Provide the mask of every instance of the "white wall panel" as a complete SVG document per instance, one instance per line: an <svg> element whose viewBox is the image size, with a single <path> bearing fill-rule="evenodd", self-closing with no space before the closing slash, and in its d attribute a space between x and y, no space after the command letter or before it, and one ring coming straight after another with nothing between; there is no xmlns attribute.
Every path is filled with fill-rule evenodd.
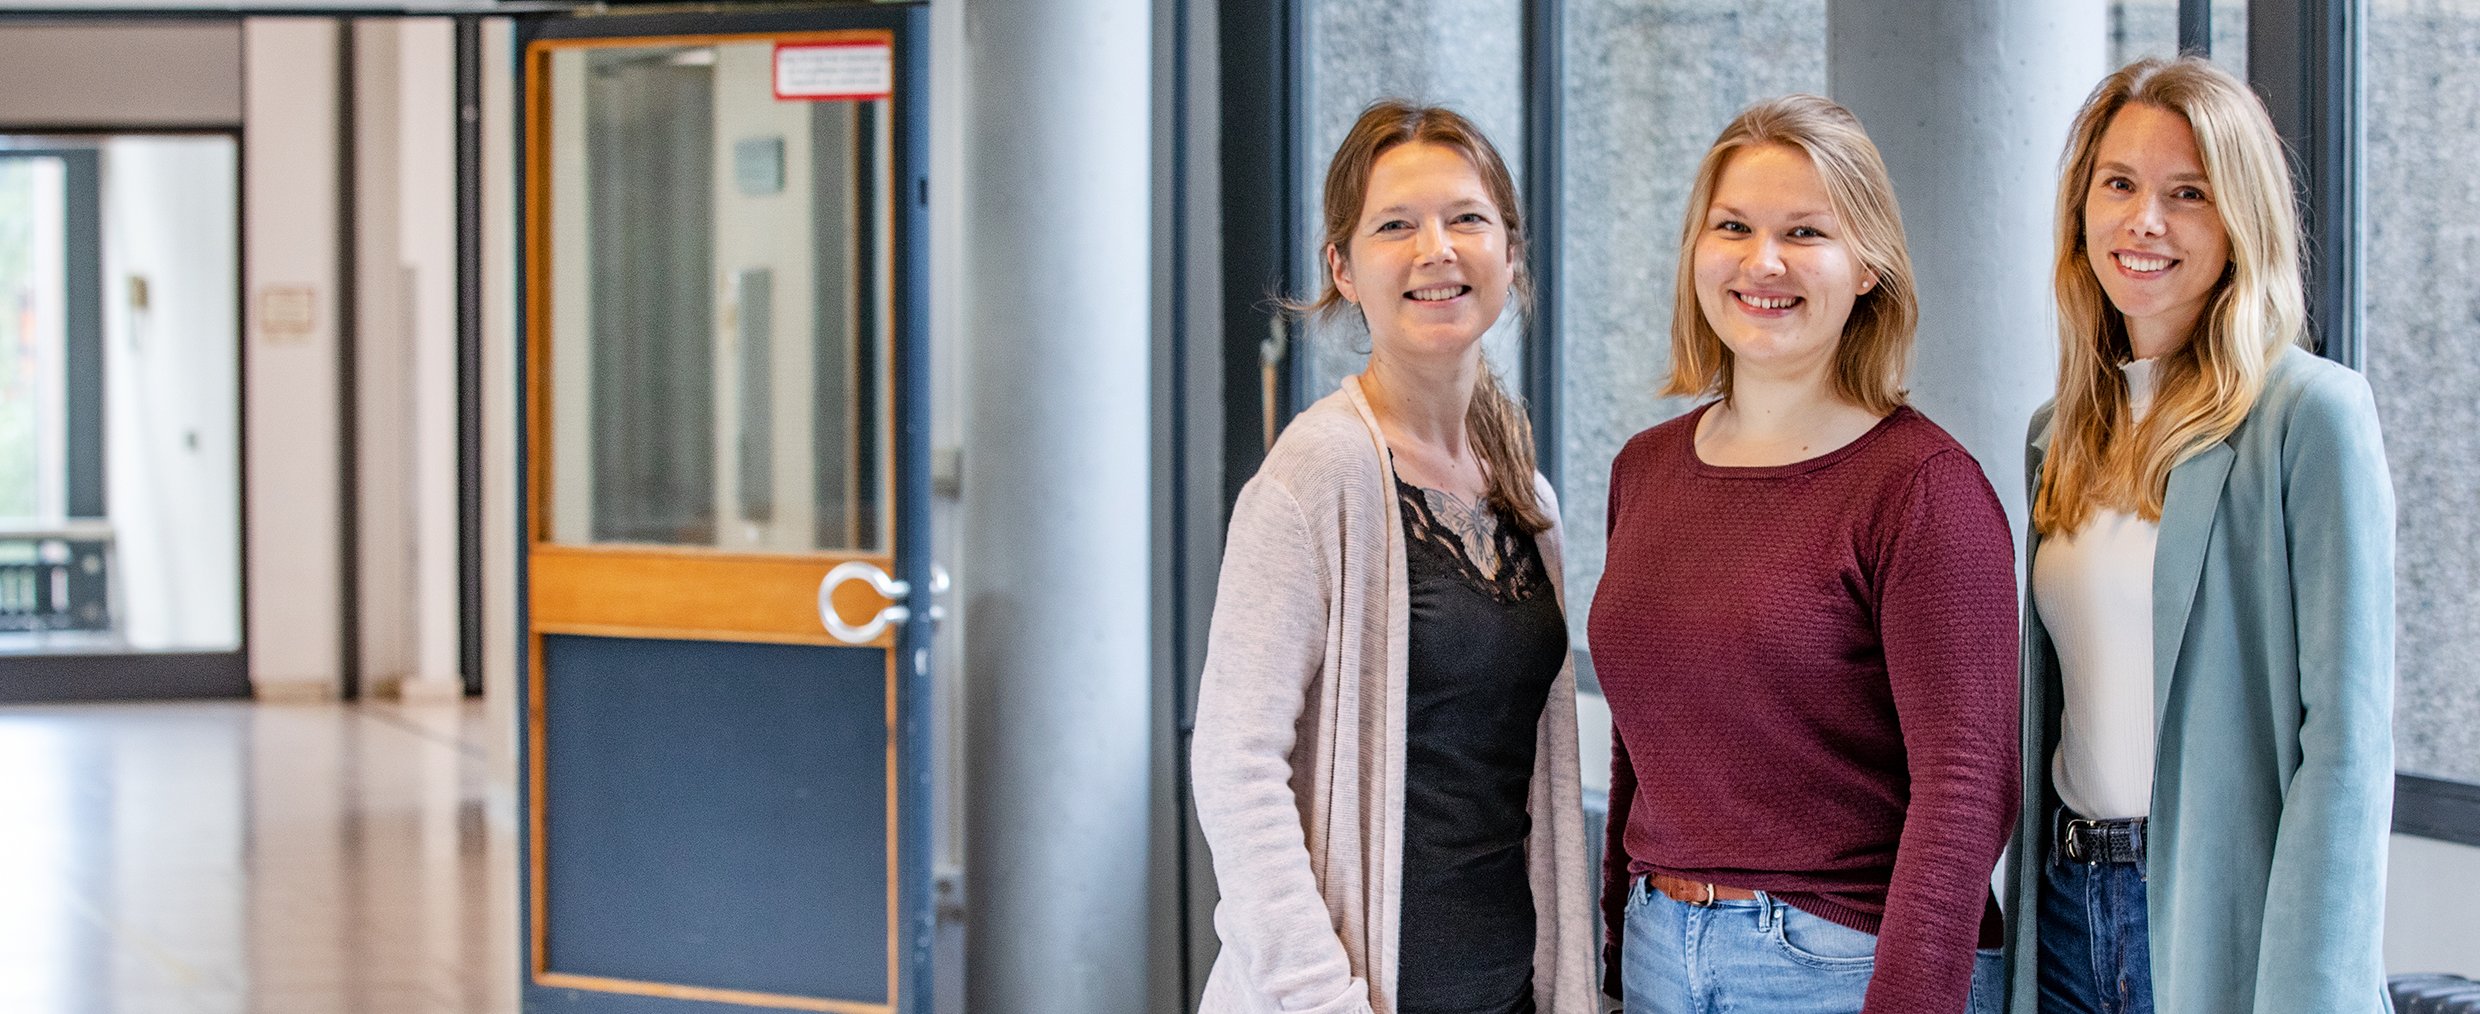
<svg viewBox="0 0 2480 1014"><path fill-rule="evenodd" d="M338 519L340 515L337 300L337 28L325 19L255 18L246 22L244 186L245 190L244 347L249 649L253 681L262 697L327 696L336 693L342 656ZM287 332L280 317L288 293L308 295L307 333Z"/></svg>

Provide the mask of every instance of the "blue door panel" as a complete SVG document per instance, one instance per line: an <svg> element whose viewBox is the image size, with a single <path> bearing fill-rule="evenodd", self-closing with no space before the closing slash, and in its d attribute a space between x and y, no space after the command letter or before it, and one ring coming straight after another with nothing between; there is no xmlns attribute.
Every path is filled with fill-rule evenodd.
<svg viewBox="0 0 2480 1014"><path fill-rule="evenodd" d="M548 635L542 646L548 971L632 981L881 1003L889 993L888 665L882 649ZM562 828L629 828L619 835L561 834ZM647 1009L691 1010L669 999Z"/></svg>

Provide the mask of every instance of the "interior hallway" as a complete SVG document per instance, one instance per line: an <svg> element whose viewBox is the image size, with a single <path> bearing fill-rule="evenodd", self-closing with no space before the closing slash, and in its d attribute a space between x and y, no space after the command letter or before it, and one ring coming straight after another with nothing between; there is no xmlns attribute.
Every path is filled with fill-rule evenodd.
<svg viewBox="0 0 2480 1014"><path fill-rule="evenodd" d="M266 704L223 702L0 706L0 1011L34 1014L498 1014L517 1010L514 832L508 799L488 799L486 731L480 704Z"/></svg>

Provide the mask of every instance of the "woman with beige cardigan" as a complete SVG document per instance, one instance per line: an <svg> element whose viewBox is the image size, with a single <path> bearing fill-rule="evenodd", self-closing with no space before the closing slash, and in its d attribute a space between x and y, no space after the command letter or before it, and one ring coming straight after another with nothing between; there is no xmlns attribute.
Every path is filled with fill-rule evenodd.
<svg viewBox="0 0 2480 1014"><path fill-rule="evenodd" d="M1585 1014L1595 1008L1588 876L1580 811L1574 689L1561 600L1556 499L1536 472L1527 419L1483 361L1481 337L1526 290L1518 197L1501 157L1467 120L1445 109L1383 101L1364 112L1331 163L1325 188L1327 285L1310 313L1340 317L1350 303L1369 326L1369 365L1290 424L1234 506L1197 713L1192 762L1197 807L1222 892L1215 920L1224 946L1206 985L1201 1011L1331 1014Z"/></svg>

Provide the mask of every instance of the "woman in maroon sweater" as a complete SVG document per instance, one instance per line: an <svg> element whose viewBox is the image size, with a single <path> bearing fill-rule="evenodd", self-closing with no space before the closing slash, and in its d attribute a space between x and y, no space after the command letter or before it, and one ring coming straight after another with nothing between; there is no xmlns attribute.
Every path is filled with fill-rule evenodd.
<svg viewBox="0 0 2480 1014"><path fill-rule="evenodd" d="M1974 459L1941 429L1902 402L1917 309L1898 209L1880 156L1849 111L1821 97L1796 95L1755 104L1727 126L1700 166L1681 240L1668 392L1716 399L1633 438L1612 465L1607 563L1588 622L1596 668L1613 714L1613 774L1606 874L1606 991L1634 1014L1719 1010L1949 1014L1996 1010L2002 1001L1999 916L1988 883L2015 814L2017 643L2011 540L2002 508Z"/></svg>

